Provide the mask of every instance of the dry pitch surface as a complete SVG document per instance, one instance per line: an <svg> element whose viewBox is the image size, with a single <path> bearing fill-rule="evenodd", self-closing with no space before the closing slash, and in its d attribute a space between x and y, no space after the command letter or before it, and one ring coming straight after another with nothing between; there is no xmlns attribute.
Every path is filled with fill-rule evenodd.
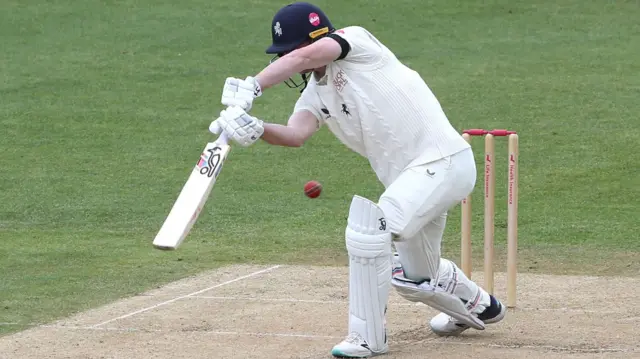
<svg viewBox="0 0 640 359"><path fill-rule="evenodd" d="M152 291L52 323L0 338L0 359L68 358L222 358L330 358L329 350L346 335L347 267L231 266L189 278ZM567 277L520 274L518 280L518 308L510 310L505 321L482 332L469 331L457 338L438 338L427 327L428 319L436 313L429 307L404 301L393 290L388 313L390 354L383 358L576 358L640 358L640 306L636 305L640 292L640 280L631 278ZM504 299L506 278L496 274L496 294ZM473 279L482 283L481 273L474 274Z"/></svg>

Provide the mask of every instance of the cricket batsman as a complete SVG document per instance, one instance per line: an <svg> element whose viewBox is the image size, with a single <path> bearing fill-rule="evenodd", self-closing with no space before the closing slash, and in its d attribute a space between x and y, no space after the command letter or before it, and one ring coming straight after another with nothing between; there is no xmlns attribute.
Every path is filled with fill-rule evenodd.
<svg viewBox="0 0 640 359"><path fill-rule="evenodd" d="M335 357L364 358L387 353L386 311L391 285L403 297L412 302L421 302L441 312L430 321L431 331L443 336L457 335L470 328L484 330L486 324L497 323L505 317L506 306L464 275L453 261L441 258L441 244L448 211L472 192L476 179L475 162L471 147L449 122L439 102L421 76L398 60L394 53L363 27L353 25L336 30L322 9L309 3L299 2L281 7L271 22L272 43L265 52L274 55L274 61L256 75L242 78L227 78L223 87L222 104L227 106L209 128L213 134L225 133L233 142L246 147L261 139L272 145L300 147L322 126L326 126L344 144L367 159L386 190L377 201L355 195L350 205L345 237L349 260L349 313L347 338L334 346L332 352ZM303 88L286 125L265 122L248 114L256 98L263 95L263 91L283 82L292 88ZM300 74L303 81L292 80Z"/></svg>

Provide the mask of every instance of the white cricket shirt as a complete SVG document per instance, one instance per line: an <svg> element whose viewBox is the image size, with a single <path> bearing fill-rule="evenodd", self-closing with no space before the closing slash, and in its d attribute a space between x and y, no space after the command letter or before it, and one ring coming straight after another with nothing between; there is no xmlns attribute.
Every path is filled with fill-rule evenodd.
<svg viewBox="0 0 640 359"><path fill-rule="evenodd" d="M418 73L402 64L391 51L364 28L357 26L351 26L335 32L350 44L351 50L345 58L334 62L327 66L326 76L319 80L312 76L308 85L296 103L293 111L308 110L317 117L320 125L325 125L346 146L368 159L372 168L384 186L389 186L405 168L438 160L471 147L450 123L433 93Z"/></svg>

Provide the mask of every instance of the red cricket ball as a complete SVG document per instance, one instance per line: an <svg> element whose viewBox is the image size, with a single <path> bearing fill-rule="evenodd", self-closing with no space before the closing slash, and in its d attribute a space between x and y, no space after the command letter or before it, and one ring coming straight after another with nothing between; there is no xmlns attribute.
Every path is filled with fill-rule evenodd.
<svg viewBox="0 0 640 359"><path fill-rule="evenodd" d="M311 198L315 198L319 196L322 190L322 186L319 182L315 181L310 181L305 184L304 188L304 192L307 197Z"/></svg>

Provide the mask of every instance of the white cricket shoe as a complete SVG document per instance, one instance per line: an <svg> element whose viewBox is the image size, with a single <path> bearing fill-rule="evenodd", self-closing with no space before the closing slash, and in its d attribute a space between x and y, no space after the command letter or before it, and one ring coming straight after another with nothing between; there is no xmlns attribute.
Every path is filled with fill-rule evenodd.
<svg viewBox="0 0 640 359"><path fill-rule="evenodd" d="M368 344L361 335L353 331L345 340L333 347L331 354L337 358L368 358L374 356L385 354L388 352L388 345L385 341L384 347L380 350L376 351L371 350Z"/></svg>
<svg viewBox="0 0 640 359"><path fill-rule="evenodd" d="M458 335L471 327L462 323L461 323L456 319L444 313L440 313L430 320L430 327L434 333L440 336L453 336ZM506 307L492 295L490 295L491 305L481 313L476 316L486 324L492 324L501 321L506 315Z"/></svg>

